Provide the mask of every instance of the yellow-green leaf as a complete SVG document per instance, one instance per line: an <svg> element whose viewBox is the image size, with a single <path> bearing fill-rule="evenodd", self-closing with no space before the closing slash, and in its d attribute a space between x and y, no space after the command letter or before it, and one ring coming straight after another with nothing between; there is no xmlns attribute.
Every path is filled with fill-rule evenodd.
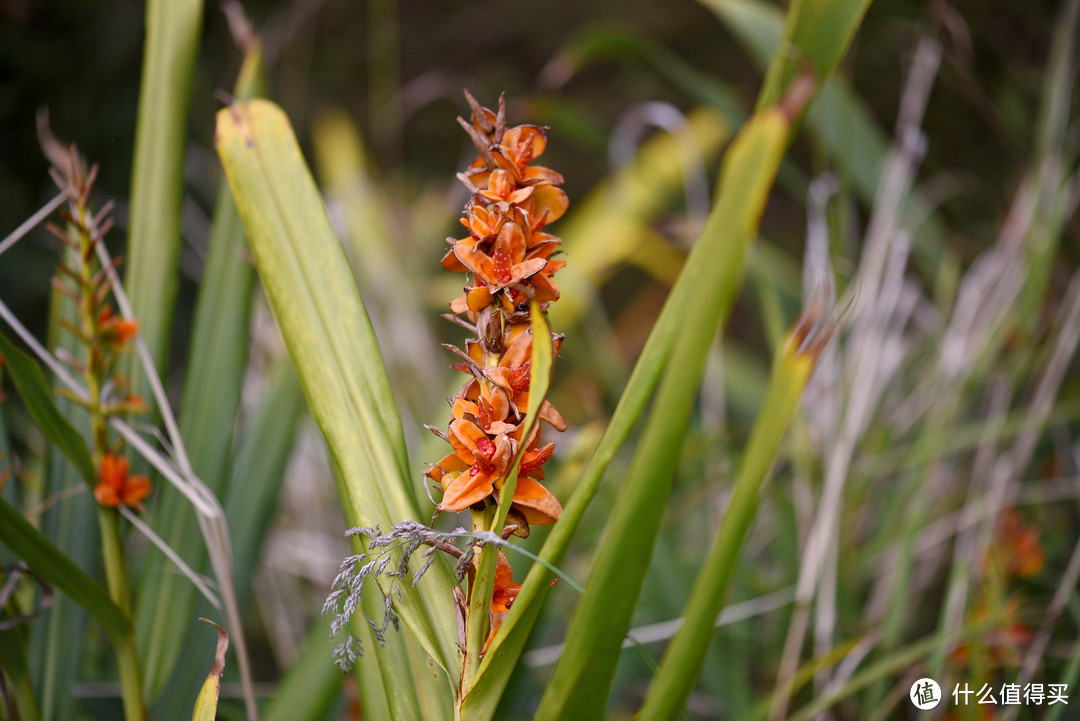
<svg viewBox="0 0 1080 721"><path fill-rule="evenodd" d="M228 107L218 113L216 144L244 225L259 275L299 377L312 415L327 441L347 523L385 529L400 521L417 519L420 514L408 484L419 482L410 478L401 423L375 336L322 202L284 112L268 101L255 100ZM403 583L397 611L421 645L452 678L457 678L459 666L452 596L455 579L445 559L438 560L415 587Z"/></svg>
<svg viewBox="0 0 1080 721"><path fill-rule="evenodd" d="M204 618L199 619L214 626L217 631L218 637L213 665L196 699L192 721L215 721L223 670L225 665L225 657L228 647L228 635L225 629L217 624Z"/></svg>

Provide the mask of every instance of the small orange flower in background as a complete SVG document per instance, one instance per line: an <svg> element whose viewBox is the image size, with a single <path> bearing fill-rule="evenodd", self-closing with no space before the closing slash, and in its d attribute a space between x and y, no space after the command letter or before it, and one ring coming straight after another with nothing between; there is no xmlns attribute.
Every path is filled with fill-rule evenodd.
<svg viewBox="0 0 1080 721"><path fill-rule="evenodd" d="M97 318L98 330L103 340L122 346L129 342L138 333L138 323L134 320L129 320L113 314L110 308L107 304L102 309Z"/></svg>
<svg viewBox="0 0 1080 721"><path fill-rule="evenodd" d="M1046 555L1040 541L1038 531L1033 527L1024 525L1020 514L1014 509L1007 509L1002 514L998 530L996 546L992 553L1001 554L1006 573L1010 577L1029 578L1038 574L1045 565Z"/></svg>
<svg viewBox="0 0 1080 721"><path fill-rule="evenodd" d="M141 512L145 511L142 501L151 493L151 483L148 477L141 475L129 475L130 465L127 458L110 452L105 454L100 464L99 481L94 490L95 499L103 506L110 507L129 506Z"/></svg>

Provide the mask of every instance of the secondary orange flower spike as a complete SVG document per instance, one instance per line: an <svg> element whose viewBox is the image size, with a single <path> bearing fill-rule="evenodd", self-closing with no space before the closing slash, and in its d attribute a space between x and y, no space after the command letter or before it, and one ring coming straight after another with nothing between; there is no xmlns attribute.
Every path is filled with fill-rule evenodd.
<svg viewBox="0 0 1080 721"><path fill-rule="evenodd" d="M99 481L94 490L95 499L103 506L110 507L129 506L141 512L145 511L142 501L151 493L151 482L145 475L129 475L130 467L128 458L108 452L102 459L99 472Z"/></svg>
<svg viewBox="0 0 1080 721"><path fill-rule="evenodd" d="M450 239L441 264L446 270L467 274L462 295L450 303L451 312L462 317L457 323L475 332L462 349L448 347L462 361L452 366L470 377L450 402L452 416L446 430L431 429L450 444L452 450L424 474L441 487L443 494L437 509L442 512L479 511L497 502L516 458L520 456L514 495L502 535L528 536L530 525L555 523L563 511L558 499L540 482L556 444L541 442L541 425L535 426L528 437L523 437L530 382L533 341L529 310L533 300L544 310L561 295L553 276L566 262L553 259L562 241L544 229L563 215L568 205L561 174L533 163L546 149L546 129L532 124L506 128L505 98L500 97L497 112L482 107L466 92L472 112L470 120L458 119L476 147L479 156L458 177L472 193L460 220L468 235ZM490 613L491 629L485 651L521 587L514 583L509 561L500 552ZM556 408L544 400L538 417L558 431L567 427ZM557 355L563 337L553 334L552 347Z"/></svg>

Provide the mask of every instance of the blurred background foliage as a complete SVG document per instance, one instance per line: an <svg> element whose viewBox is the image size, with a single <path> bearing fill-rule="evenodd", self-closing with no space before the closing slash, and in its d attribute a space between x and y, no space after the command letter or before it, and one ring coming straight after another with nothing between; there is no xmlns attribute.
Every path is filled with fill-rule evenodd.
<svg viewBox="0 0 1080 721"><path fill-rule="evenodd" d="M699 198L712 196L720 148L752 107L763 74L751 41L703 4L688 1L583 3L568 0L434 3L417 0L257 0L244 5L264 44L272 97L288 114L330 202L331 216L345 237L383 234L389 254L358 262L357 274L400 397L415 471L439 455L419 427L442 423L453 382L447 358L432 340L459 341L458 329L438 318L460 280L443 278L438 262L467 194L453 177L472 153L453 116L464 113L463 86L489 106L505 90L511 121L551 125L544 164L564 174L572 211L552 230L568 238L587 196L603 223L566 260L612 256L588 299L564 297L581 310L553 318L554 330L569 333L551 396L574 429L560 441L552 489L563 499L611 410L701 218ZM1040 108L1060 2L877 0L871 8L839 73L866 110L880 151L893 135L904 80L919 36L930 34L942 41L942 62L922 120L926 151L915 182L933 215L913 230L914 259L906 272L946 316L972 263L994 245L1026 172L1040 160ZM636 620L641 625L677 617L724 506L726 486L764 389L773 345L798 312L811 179L833 171L840 192L825 214L835 275L841 291L855 273L872 200L857 178L877 178L880 157L841 159L811 122L796 140L766 211L749 281L731 319L722 357L716 353ZM843 561L837 587L838 640L862 638L883 616L873 611L877 558L888 548L913 542L982 480L969 474L972 449L990 433L1003 442L1016 435L984 411L992 384L1007 376L1023 401L1052 353L1050 327L1080 262L1079 221L1067 202L1044 286L992 353L968 379L943 427L921 432L887 414L911 411L900 399L882 405L855 453L845 497ZM98 194L118 201L117 222L124 228L143 41L142 3L0 0L0 234L14 228L54 194L38 144L35 117L45 107L54 133L101 165ZM329 646L304 642L344 548L342 521L320 441L307 423L296 437L283 489L261 547L246 563L257 570L252 594L241 588L261 693L267 696L301 657L329 662ZM167 381L178 400L220 169L212 147L213 117L242 62L224 15L211 5L206 10L188 127L180 291ZM1023 628L1030 633L1058 587L1078 534L1076 495L1077 362L1071 359L1050 415L1037 421L1038 439L1024 477L1065 479L1061 499L1025 506L1004 543L1035 532L1044 559L1033 572L982 593L969 607L1001 605L1018 587ZM794 585L824 462L804 423L769 494L736 579L731 601L762 596ZM789 605L722 629L689 710L692 718L737 718L749 713L776 683L792 613ZM638 144L658 140L642 117L673 126L702 105L719 114L699 130L698 155L681 170L691 182L684 193L676 180L641 192L657 197L640 244L622 251L617 203L595 189L626 165ZM58 245L40 228L0 261L0 295L39 337L45 337ZM910 607L887 648L933 630L950 583L946 570L919 564ZM251 427L279 345L266 312L257 311L241 426ZM565 569L582 580L625 459L619 457L589 514ZM507 718L526 718L550 668L538 651L516 676L503 708ZM956 483L930 487L943 509L902 515L929 460L944 458L961 468ZM916 401L936 393L917 381L938 349L929 331L904 364L892 390ZM638 707L650 664L630 651L618 676L613 713ZM557 644L576 596L560 587L550 598L532 645ZM1060 632L1046 654L1045 681L1056 682L1079 658L1074 633ZM1065 95L1065 173L1075 172L1077 98ZM375 195L355 195L334 162L369 171ZM30 457L41 443L12 412L16 455ZM87 659L76 695L99 712L93 663ZM1072 596L1066 628L1080 623L1080 600ZM327 707L345 708L331 677ZM381 212L355 214L356 204L373 200ZM857 703L837 718L868 718ZM108 245L120 253L124 234L115 232ZM861 703L891 695L877 687ZM617 217L602 219L608 201Z"/></svg>

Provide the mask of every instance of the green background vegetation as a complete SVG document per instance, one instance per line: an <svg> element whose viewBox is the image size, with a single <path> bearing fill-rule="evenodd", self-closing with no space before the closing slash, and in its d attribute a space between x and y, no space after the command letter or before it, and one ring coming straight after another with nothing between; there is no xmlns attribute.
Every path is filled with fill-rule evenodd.
<svg viewBox="0 0 1080 721"><path fill-rule="evenodd" d="M1076 340L1079 277L1075 14L1076 3L873 2L831 85L798 126L756 234L748 201L772 181L747 174L731 178L726 212L707 223L699 199L716 197L722 152L762 98L770 106L787 85L764 74L776 50L784 8L765 2L626 2L607 9L571 2L297 2L245 4L265 49L268 96L284 109L326 200L381 347L409 450L408 493L424 504L419 471L443 452L420 424L442 425L456 378L437 342L460 342L461 330L437 317L461 286L438 266L466 195L453 176L473 154L454 117L465 112L463 86L489 106L505 90L511 120L552 126L542 164L563 173L572 208L551 230L566 240L563 298L551 313L553 329L567 334L549 395L572 427L559 441L549 486L566 504L619 401L651 328L678 328L699 339L700 353L678 345L673 358L705 363L704 385L664 381L646 422L627 421L630 440L613 458L566 554L563 571L585 584L592 568L625 561L597 554L614 507L658 469L674 472L672 491L649 489L657 537L621 528L644 576L632 626L669 621L687 612L694 583L729 508L744 512L750 538L727 540L727 604L750 600L754 616L722 627L708 646L684 718L765 718L790 694L786 717L807 718L834 702L834 719L912 718L906 690L921 675L975 685L1017 680L1030 661L1035 682L1078 683L1080 598L1075 595L1080 488ZM265 718L342 718L357 691L333 670L320 603L346 549L342 508L320 434L307 418L300 386L278 334L240 241L211 242L211 220L229 213L213 134L220 90L235 94L242 57L217 6L204 8L185 131L176 318L158 351L197 473L218 493L231 525L237 592ZM0 17L0 234L8 233L54 194L36 138L35 112L47 105L53 132L102 166L97 196L121 202L109 247L124 254L144 40L141 4L3 1ZM502 700L498 718L557 717L614 675L606 713L624 719L642 707L664 646L646 639L611 668L570 644L584 671L551 674L550 646L564 642L568 625L617 640L623 628L602 626L603 595L590 602L563 583L552 590ZM138 638L153 719L187 718L213 653L214 635L195 618L213 612L137 533L130 533ZM19 459L2 494L91 576L101 577L89 493L55 495L80 483L8 388L0 419L0 465ZM119 715L111 646L75 605L60 601L21 638L44 718L111 718ZM805 397L759 502L735 504L731 491L759 422L778 444L788 416L766 403L768 383L791 383L782 338L807 303L806 268L837 285L839 331ZM0 297L50 348L58 342L49 285L59 245L40 228L0 259ZM693 287L665 326L656 318L698 234L757 244L730 257L724 288ZM912 121L926 143L909 183L882 183L882 168L905 167L905 156L887 158L905 91L919 95L911 60L929 57L925 37L938 40L942 54ZM210 573L193 516L158 478L147 519L192 563ZM1020 526L1033 529L1046 560L1033 575L1008 570L1017 539L1002 534L995 505L1018 507ZM634 122L634 113L688 122L696 141L677 143ZM235 661L229 658L220 717L243 718ZM636 447L683 421L687 432L641 462ZM830 172L836 185L828 201L810 201L811 183ZM361 365L371 359L364 340L338 338ZM781 46L778 62L794 73L802 58ZM712 326L729 314L724 340L708 346ZM824 233L825 251L808 249L814 232ZM829 551L808 553L819 531ZM539 553L546 530L525 545ZM769 141L783 148L786 126Z"/></svg>

